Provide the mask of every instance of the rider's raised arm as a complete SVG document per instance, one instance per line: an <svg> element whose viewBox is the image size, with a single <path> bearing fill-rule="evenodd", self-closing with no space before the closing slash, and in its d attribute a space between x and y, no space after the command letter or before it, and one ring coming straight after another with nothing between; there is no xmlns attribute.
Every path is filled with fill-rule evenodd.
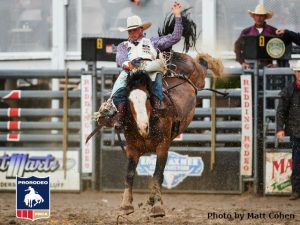
<svg viewBox="0 0 300 225"><path fill-rule="evenodd" d="M182 34L183 30L182 20L181 15L181 4L177 1L175 1L172 7L172 13L175 18L175 24L174 29L172 33L164 36L153 38L151 38L152 44L153 42L154 47L162 51L171 47L175 44L179 42L181 39Z"/></svg>
<svg viewBox="0 0 300 225"><path fill-rule="evenodd" d="M175 17L175 24L174 29L172 33L164 36L159 37L155 37L151 38L152 44L153 42L154 47L162 51L171 47L175 44L179 42L181 39L183 29L182 22L182 18L180 17Z"/></svg>
<svg viewBox="0 0 300 225"><path fill-rule="evenodd" d="M123 63L127 61L128 61L128 52L127 48L125 44L127 42L123 42L121 43L117 46L116 61L118 67L122 67Z"/></svg>

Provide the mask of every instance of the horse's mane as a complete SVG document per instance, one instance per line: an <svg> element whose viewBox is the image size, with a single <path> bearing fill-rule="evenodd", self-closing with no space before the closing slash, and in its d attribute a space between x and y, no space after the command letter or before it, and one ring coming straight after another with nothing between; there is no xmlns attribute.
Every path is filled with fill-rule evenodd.
<svg viewBox="0 0 300 225"><path fill-rule="evenodd" d="M152 82L148 74L145 70L137 70L137 71L130 74L130 76L128 76L127 85L128 89L131 90L140 86L146 86L147 89L150 93L151 91ZM151 93L150 94L151 96Z"/></svg>
<svg viewBox="0 0 300 225"><path fill-rule="evenodd" d="M191 7L182 11L181 14L183 28L183 32L182 36L184 37L184 44L183 51L187 53L190 47L195 47L196 43L197 34L196 29L196 25L194 21L190 19L190 14L189 9L190 11ZM161 36L169 34L173 32L175 24L175 18L173 14L169 13L165 19L164 22L163 27L162 29L158 29L158 33L160 37ZM171 48L167 50L165 51L171 50Z"/></svg>

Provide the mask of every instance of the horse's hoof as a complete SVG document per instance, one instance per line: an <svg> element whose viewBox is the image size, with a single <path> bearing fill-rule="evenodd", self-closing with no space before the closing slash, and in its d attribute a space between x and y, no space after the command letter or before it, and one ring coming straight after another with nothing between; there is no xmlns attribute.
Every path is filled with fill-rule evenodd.
<svg viewBox="0 0 300 225"><path fill-rule="evenodd" d="M132 206L123 206L125 207L120 207L117 211L118 215L128 215L134 212L134 207Z"/></svg>
<svg viewBox="0 0 300 225"><path fill-rule="evenodd" d="M150 216L153 217L161 217L165 216L165 210L164 210L162 205L160 203L156 203L151 209Z"/></svg>

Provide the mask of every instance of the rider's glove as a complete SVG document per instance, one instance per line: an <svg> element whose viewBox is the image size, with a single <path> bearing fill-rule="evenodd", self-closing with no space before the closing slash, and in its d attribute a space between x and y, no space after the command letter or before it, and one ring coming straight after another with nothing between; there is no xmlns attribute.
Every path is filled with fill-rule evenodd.
<svg viewBox="0 0 300 225"><path fill-rule="evenodd" d="M130 70L135 69L140 65L140 62L138 59L139 62L138 62L134 60L133 61L129 62L131 61L125 61L122 65L122 69L126 70Z"/></svg>
<svg viewBox="0 0 300 225"><path fill-rule="evenodd" d="M125 61L122 65L122 69L127 70L131 70L132 68L132 66L130 61Z"/></svg>

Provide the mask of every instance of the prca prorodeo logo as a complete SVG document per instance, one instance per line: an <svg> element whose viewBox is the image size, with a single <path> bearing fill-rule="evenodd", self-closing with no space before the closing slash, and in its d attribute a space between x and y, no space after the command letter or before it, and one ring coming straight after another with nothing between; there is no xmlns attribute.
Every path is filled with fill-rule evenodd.
<svg viewBox="0 0 300 225"><path fill-rule="evenodd" d="M16 218L28 219L33 221L39 219L46 218L50 218L50 181L49 177L41 178L36 177L32 176L27 178L21 177L16 177Z"/></svg>

